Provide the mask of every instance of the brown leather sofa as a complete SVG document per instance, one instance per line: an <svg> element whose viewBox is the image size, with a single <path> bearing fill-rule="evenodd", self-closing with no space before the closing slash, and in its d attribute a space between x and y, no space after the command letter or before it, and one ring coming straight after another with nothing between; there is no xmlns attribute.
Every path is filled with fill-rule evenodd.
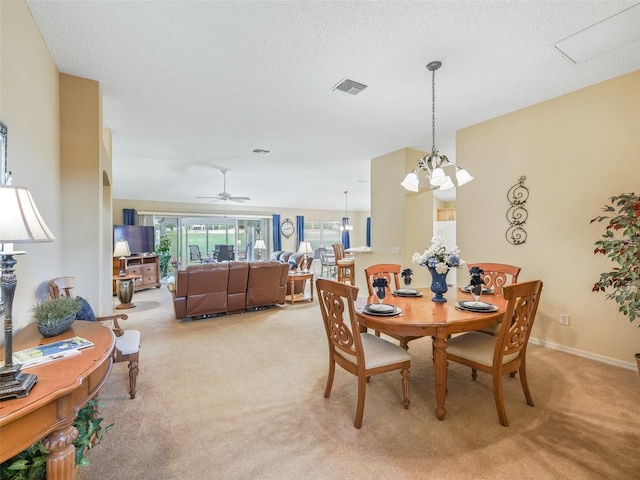
<svg viewBox="0 0 640 480"><path fill-rule="evenodd" d="M208 263L188 266L185 270L177 271L175 284L170 286L173 296L176 318L197 317L233 312L279 304L284 304L287 287L288 264L269 260L270 261Z"/></svg>

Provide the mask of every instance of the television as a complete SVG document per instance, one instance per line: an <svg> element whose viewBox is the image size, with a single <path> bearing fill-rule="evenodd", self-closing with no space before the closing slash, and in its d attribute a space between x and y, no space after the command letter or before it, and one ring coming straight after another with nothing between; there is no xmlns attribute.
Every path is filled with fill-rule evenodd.
<svg viewBox="0 0 640 480"><path fill-rule="evenodd" d="M152 226L126 225L114 225L114 246L117 241L123 239L127 241L132 255L139 255L154 252L155 248L154 227Z"/></svg>

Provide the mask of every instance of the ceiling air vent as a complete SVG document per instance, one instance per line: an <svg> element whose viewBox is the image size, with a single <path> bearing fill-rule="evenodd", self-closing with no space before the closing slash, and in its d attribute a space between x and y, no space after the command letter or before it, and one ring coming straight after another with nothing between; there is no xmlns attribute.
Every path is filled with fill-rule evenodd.
<svg viewBox="0 0 640 480"><path fill-rule="evenodd" d="M347 94L353 95L355 96L366 88L368 86L345 78L343 79L330 90L333 91L338 91Z"/></svg>
<svg viewBox="0 0 640 480"><path fill-rule="evenodd" d="M263 155L265 156L270 154L272 152L269 150L257 148L252 150L252 153L257 154Z"/></svg>

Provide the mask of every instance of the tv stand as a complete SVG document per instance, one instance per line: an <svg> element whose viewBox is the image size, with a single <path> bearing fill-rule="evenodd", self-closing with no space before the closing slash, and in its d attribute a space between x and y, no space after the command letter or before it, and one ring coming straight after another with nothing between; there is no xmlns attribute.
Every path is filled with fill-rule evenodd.
<svg viewBox="0 0 640 480"><path fill-rule="evenodd" d="M135 281L134 291L146 289L154 287L160 288L159 273L159 257L154 253L149 255L133 255L126 258L126 275L138 275L142 277ZM113 276L117 277L119 273L119 258L113 257ZM116 295L116 283L114 279L113 284L113 295Z"/></svg>

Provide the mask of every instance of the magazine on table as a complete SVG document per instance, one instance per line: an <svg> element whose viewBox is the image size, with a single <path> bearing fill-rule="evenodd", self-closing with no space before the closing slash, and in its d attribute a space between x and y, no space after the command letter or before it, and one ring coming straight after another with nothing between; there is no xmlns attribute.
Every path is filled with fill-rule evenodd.
<svg viewBox="0 0 640 480"><path fill-rule="evenodd" d="M20 366L24 369L61 359L77 355L81 353L81 349L93 346L93 343L81 337L75 337L59 341L22 350L17 352L13 352L13 363Z"/></svg>

